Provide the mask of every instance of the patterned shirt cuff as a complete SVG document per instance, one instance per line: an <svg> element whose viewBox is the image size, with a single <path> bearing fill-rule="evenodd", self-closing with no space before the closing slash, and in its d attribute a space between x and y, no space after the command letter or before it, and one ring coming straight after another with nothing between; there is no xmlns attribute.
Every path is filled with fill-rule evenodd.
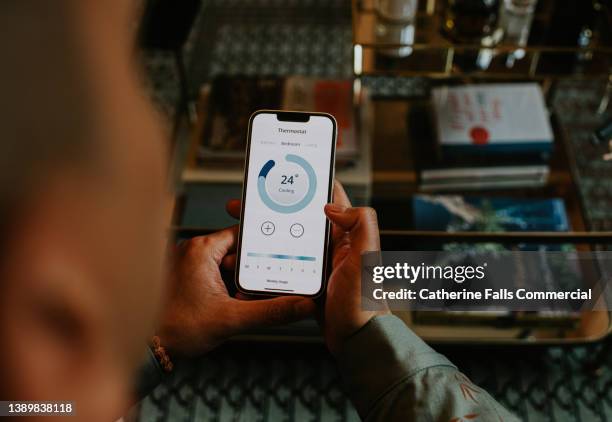
<svg viewBox="0 0 612 422"><path fill-rule="evenodd" d="M436 352L407 327L403 321L392 315L376 316L351 337L347 341L342 351L338 357L338 364L349 394L360 415L364 417L372 407L398 384L425 369L437 366L445 366L457 369L447 358Z"/></svg>

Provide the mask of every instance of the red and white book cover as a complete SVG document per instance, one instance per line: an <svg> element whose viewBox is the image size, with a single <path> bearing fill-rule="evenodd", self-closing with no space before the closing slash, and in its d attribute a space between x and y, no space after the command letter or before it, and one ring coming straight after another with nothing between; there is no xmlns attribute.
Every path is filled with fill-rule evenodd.
<svg viewBox="0 0 612 422"><path fill-rule="evenodd" d="M485 84L443 87L432 89L432 99L435 112L438 140L443 151L462 153L484 152L489 153L518 153L549 152L552 148L554 137L541 88L537 83L514 83L510 84Z"/></svg>

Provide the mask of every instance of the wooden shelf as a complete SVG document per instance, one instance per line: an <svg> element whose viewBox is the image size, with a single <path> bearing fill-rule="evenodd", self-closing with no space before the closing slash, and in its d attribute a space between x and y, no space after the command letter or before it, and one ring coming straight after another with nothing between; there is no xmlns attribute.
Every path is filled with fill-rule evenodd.
<svg viewBox="0 0 612 422"><path fill-rule="evenodd" d="M463 43L451 40L441 30L444 19L444 2L432 0L422 4L421 9L412 22L414 26L414 40L409 43L389 43L377 39L377 26L381 21L374 7L375 0L353 0L352 6L353 22L354 69L356 76L365 75L424 76L434 79L443 79L467 76L480 79L528 79L536 80L565 77L579 78L608 77L612 64L612 46L607 43L612 36L609 29L610 25L603 25L602 33L592 46L585 48L547 44L546 37L531 37L529 44L523 46L501 41L493 45L486 46L472 43ZM551 23L550 19L552 3L546 2L544 9L534 16L532 26L544 34ZM485 71L466 64L475 62L477 56L483 53L490 56L491 62ZM406 46L412 49L411 54L401 58L386 55L384 50L395 49ZM571 62L574 56L588 54L592 59L563 67L555 65L558 61ZM509 54L520 50L524 57L514 60L512 68L506 67L506 60ZM610 23L610 12L604 5L601 12L606 22Z"/></svg>

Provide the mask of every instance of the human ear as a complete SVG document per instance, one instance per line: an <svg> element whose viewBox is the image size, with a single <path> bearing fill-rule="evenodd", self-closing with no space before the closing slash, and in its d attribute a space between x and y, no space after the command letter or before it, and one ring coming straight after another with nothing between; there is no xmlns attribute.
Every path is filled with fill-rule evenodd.
<svg viewBox="0 0 612 422"><path fill-rule="evenodd" d="M104 317L104 302L94 282L77 256L70 254L60 238L41 232L41 237L14 239L6 264L2 268L2 282L0 286L0 333L2 340L3 358L0 367L3 377L2 396L13 400L74 401L80 420L91 413L87 420L115 420L123 409L126 397L127 371L120 366L121 359L109 338L109 328Z"/></svg>

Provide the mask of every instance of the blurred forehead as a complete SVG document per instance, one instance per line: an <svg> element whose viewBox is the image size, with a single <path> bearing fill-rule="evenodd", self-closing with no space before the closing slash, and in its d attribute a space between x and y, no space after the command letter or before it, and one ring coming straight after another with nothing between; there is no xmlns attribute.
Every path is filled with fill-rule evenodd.
<svg viewBox="0 0 612 422"><path fill-rule="evenodd" d="M0 124L3 139L0 143L0 194L3 198L26 193L46 178L45 173L61 167L86 162L90 170L103 169L118 177L133 180L136 173L145 174L155 170L150 167L160 166L165 153L162 131L142 91L138 73L134 64L133 39L134 8L128 6L136 2L116 1L100 2L61 0L54 2L24 1L0 2L0 25L3 29L0 45L4 63L0 68Z"/></svg>
<svg viewBox="0 0 612 422"><path fill-rule="evenodd" d="M22 194L44 179L46 173L62 166L74 164L87 158L107 157L113 151L123 148L129 154L143 140L144 136L132 136L131 143L116 137L121 131L130 137L129 126L119 127L117 120L120 116L135 125L143 123L143 106L146 113L146 102L138 99L138 80L131 61L133 44L127 2L99 2L60 0L55 2L9 1L0 2L0 24L3 34L0 38L0 51L3 57L0 69L0 126L2 137L0 144L0 194L3 198ZM133 158L146 158L134 151ZM106 149L101 156L99 149ZM105 136L112 131L114 136Z"/></svg>

